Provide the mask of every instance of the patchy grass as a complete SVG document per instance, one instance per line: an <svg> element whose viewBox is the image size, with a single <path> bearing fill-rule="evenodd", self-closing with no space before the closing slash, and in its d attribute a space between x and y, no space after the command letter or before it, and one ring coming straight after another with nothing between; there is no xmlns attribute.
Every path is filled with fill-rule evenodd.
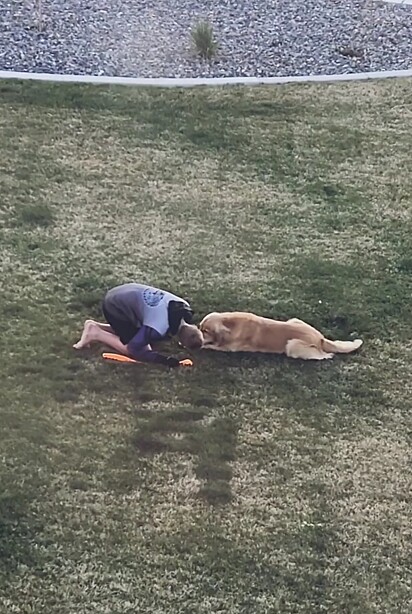
<svg viewBox="0 0 412 614"><path fill-rule="evenodd" d="M6 357L0 364L1 381L0 610L5 612L92 613L245 613L405 614L411 610L411 337L412 174L409 168L412 142L411 81L344 85L195 91L157 91L1 82L1 192L0 223L1 269L0 318ZM189 297L199 319L210 310L245 309L280 318L300 316L337 339L359 334L366 342L360 353L325 364L304 364L279 357L198 353L194 369L171 373L160 369L103 363L99 347L77 354L71 349L86 317L98 317L102 295L112 284L134 279L158 284Z"/></svg>
<svg viewBox="0 0 412 614"><path fill-rule="evenodd" d="M23 224L27 224L41 226L47 226L52 223L53 216L48 206L44 205L31 205L21 208L20 213L20 222Z"/></svg>

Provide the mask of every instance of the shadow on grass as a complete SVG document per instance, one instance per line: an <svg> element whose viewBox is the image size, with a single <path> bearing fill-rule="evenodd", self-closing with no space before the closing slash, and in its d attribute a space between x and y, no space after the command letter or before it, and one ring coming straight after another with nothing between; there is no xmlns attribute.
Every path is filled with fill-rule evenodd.
<svg viewBox="0 0 412 614"><path fill-rule="evenodd" d="M26 205L18 209L17 212L16 225L22 225L37 226L45 228L51 225L54 220L53 214L50 208L44 204L34 204L32 205Z"/></svg>
<svg viewBox="0 0 412 614"><path fill-rule="evenodd" d="M232 470L230 464L235 458L237 426L233 419L225 417L209 418L210 406L214 403L209 399L200 399L199 405L172 411L162 411L152 415L139 411L137 431L132 438L132 445L140 455L154 455L164 452L180 454L189 454L195 457L195 474L202 483L198 495L210 504L227 503L232 499L231 486Z"/></svg>
<svg viewBox="0 0 412 614"><path fill-rule="evenodd" d="M0 83L0 94L3 104L19 104L30 106L86 112L106 112L106 121L112 121L113 117L124 116L128 117L126 137L137 141L140 147L148 139L155 139L160 137L178 139L184 148L196 151L202 150L216 152L223 151L239 158L247 145L250 162L256 168L269 161L271 166L275 165L280 170L278 159L283 150L275 144L262 154L263 158L256 157L256 150L250 151L250 132L249 123L252 116L261 121L271 120L273 130L281 130L285 118L301 116L303 105L282 95L277 99L258 102L243 89L238 88L237 105L233 105L233 95L222 93L217 100L213 93L203 90L154 90L150 88L139 88L133 89L115 86L93 86L81 84L48 84L46 89L42 84L13 81ZM133 121L133 131L129 128Z"/></svg>
<svg viewBox="0 0 412 614"><path fill-rule="evenodd" d="M37 549L33 547L36 540L36 535L42 530L39 521L33 517L30 511L30 504L35 495L35 484L36 480L32 480L30 484L26 484L22 487L15 483L10 472L1 472L0 477L1 481L0 504L0 586L2 576L6 578L10 574L14 572L19 565L32 566L38 562L39 556Z"/></svg>

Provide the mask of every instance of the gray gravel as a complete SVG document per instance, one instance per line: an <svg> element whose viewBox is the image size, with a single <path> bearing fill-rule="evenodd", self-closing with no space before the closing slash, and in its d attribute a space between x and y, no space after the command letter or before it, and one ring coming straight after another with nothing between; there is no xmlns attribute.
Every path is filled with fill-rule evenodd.
<svg viewBox="0 0 412 614"><path fill-rule="evenodd" d="M234 76L278 76L343 73L412 68L412 6L380 3L373 0L354 1L350 0L53 0L0 0L0 69L35 72L147 77ZM219 46L217 56L209 63L197 59L191 46L190 29L201 18L207 18L213 26Z"/></svg>

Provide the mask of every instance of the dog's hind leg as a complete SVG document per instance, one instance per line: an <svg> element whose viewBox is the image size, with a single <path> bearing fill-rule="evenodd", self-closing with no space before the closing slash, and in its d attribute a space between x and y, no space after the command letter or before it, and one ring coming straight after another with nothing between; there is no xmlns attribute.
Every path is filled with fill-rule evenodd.
<svg viewBox="0 0 412 614"><path fill-rule="evenodd" d="M322 360L329 359L333 358L334 354L325 352L321 349L314 345L310 345L298 339L292 339L287 342L286 347L286 355L291 358L307 360Z"/></svg>

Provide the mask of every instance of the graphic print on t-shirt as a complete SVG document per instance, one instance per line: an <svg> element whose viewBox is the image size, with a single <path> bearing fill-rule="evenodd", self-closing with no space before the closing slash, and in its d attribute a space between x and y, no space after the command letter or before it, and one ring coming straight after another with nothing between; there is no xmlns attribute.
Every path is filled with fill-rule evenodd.
<svg viewBox="0 0 412 614"><path fill-rule="evenodd" d="M143 293L143 297L144 301L148 306L152 307L156 307L163 299L166 293L160 290L150 288L146 288Z"/></svg>

